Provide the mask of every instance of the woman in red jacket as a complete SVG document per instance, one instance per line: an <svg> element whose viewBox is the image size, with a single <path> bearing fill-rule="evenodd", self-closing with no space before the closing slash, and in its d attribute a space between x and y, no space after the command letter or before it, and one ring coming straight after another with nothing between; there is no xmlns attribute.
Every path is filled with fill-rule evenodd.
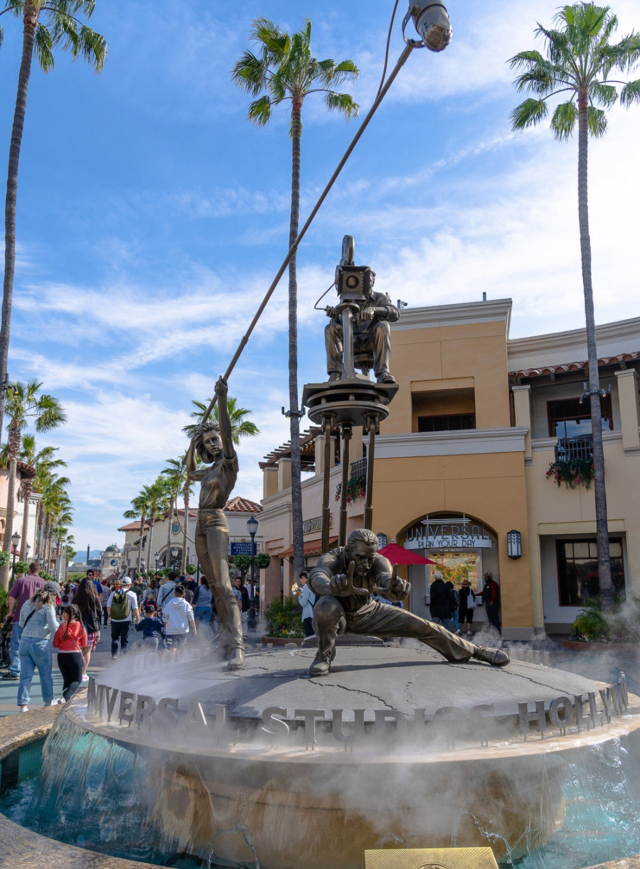
<svg viewBox="0 0 640 869"><path fill-rule="evenodd" d="M63 623L58 629L55 635L53 645L58 651L58 665L63 678L63 700L67 702L76 694L82 684L83 666L84 661L83 650L88 646L87 632L82 622L81 611L77 605L71 604L63 610Z"/></svg>

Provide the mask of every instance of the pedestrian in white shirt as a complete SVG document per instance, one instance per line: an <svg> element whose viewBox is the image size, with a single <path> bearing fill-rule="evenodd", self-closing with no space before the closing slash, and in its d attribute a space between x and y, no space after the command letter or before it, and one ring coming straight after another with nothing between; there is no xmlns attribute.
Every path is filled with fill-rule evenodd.
<svg viewBox="0 0 640 869"><path fill-rule="evenodd" d="M118 653L118 640L120 640L120 647L122 654L127 650L129 633L132 621L136 623L139 621L139 607L137 595L130 590L132 582L130 577L126 576L120 581L116 581L114 589L110 595L107 604L107 611L111 621L111 650L112 658L116 658Z"/></svg>
<svg viewBox="0 0 640 869"><path fill-rule="evenodd" d="M174 596L166 605L162 611L163 619L167 633L167 639L171 647L175 649L186 641L190 632L195 636L197 632L192 606L184 599L185 590L183 586L177 585L174 591Z"/></svg>
<svg viewBox="0 0 640 869"><path fill-rule="evenodd" d="M305 637L313 635L314 631L312 626L313 614L313 608L316 600L316 596L308 584L308 572L305 570L300 573L299 578L299 584L302 588L299 598L299 603L302 608L302 619Z"/></svg>

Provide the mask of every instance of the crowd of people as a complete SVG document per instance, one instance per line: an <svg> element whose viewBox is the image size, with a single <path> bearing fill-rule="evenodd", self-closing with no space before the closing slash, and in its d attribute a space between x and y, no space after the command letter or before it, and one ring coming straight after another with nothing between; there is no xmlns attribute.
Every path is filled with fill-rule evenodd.
<svg viewBox="0 0 640 869"><path fill-rule="evenodd" d="M206 577L194 578L174 572L136 578L112 576L100 582L91 569L77 582L58 583L41 578L39 563L30 564L27 574L15 580L9 592L9 613L0 631L6 673L1 678L18 682L17 703L20 711L28 711L32 680L38 670L44 706L68 702L88 679L87 670L101 636L101 627L110 628L111 654L114 659L126 652L134 638L145 648L172 653L200 631L213 633L216 614L214 599ZM243 582L239 578L233 582L238 606L245 619L251 605L250 596ZM55 700L53 680L54 650L63 683L62 696ZM253 605L259 604L257 594Z"/></svg>

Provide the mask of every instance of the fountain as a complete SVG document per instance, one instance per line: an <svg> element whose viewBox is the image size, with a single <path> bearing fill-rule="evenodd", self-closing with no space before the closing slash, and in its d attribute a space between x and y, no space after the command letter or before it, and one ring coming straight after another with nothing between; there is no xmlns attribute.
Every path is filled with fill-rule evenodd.
<svg viewBox="0 0 640 869"><path fill-rule="evenodd" d="M407 585L374 550L356 564L346 534L346 488L343 484L338 550L328 554L328 491L326 476L322 556L309 581L321 597L314 620L319 646L247 653L243 669L233 669L205 643L180 649L176 657L140 651L119 660L98 680L90 680L87 696L64 707L44 745L40 777L4 797L3 811L39 832L95 851L177 867L256 867L274 869L361 869L366 850L490 847L502 865L533 869L578 869L594 862L640 852L639 777L635 773L640 727L640 698L629 695L624 675L609 685L526 661L511 661L502 650L482 649L399 609L392 620L405 644L363 635L362 624L377 623L384 638L392 607L371 601L371 591L406 599ZM340 304L329 315L341 328L330 329L329 361L336 364L338 335L343 363L322 383L306 385L304 395L311 417L322 423L328 445L335 427L341 428L345 469L352 430L361 425L369 440L365 529L357 532L365 542L370 538L375 436L398 387L390 376L383 340L354 354L353 320L368 306L377 312L385 307L384 299L373 300L370 268L353 264L353 240L346 237L338 278ZM325 613L344 613L330 625ZM346 626L355 633L335 639ZM373 366L377 383L365 373Z"/></svg>

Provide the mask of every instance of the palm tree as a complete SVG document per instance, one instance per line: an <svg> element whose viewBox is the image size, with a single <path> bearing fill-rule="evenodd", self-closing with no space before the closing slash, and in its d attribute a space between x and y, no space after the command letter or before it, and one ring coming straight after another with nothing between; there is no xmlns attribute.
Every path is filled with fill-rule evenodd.
<svg viewBox="0 0 640 869"><path fill-rule="evenodd" d="M167 548L171 546L171 514L176 508L177 497L182 493L184 504L184 524L182 529L183 537L181 564L181 574L185 574L187 561L190 494L192 490L193 484L186 473L186 451L180 459L168 459L167 463L170 467L163 469L162 474L166 476L173 505L173 510L170 510ZM200 463L198 458L195 463Z"/></svg>
<svg viewBox="0 0 640 869"><path fill-rule="evenodd" d="M621 85L620 102L627 106L640 100L640 80L624 82L610 77L617 70L628 73L640 60L640 35L632 33L617 43L608 42L619 24L609 7L583 2L562 7L555 18L557 29L547 29L539 25L534 33L545 40L546 58L538 51L521 52L510 59L511 68L523 70L514 83L519 90L537 94L523 102L513 111L511 118L514 129L522 129L536 124L548 116L548 100L557 94L569 94L568 98L557 105L551 118L551 129L558 140L568 139L578 126L578 207L588 354L589 388L593 441L594 480L600 592L602 609L610 609L614 603L614 591L610 566L602 427L601 397L595 329L588 205L588 138L603 136L607 128L606 110L612 107L618 97L617 85Z"/></svg>
<svg viewBox="0 0 640 869"><path fill-rule="evenodd" d="M140 534L138 552L138 564L137 569L139 574L141 570L143 543L145 528L145 522L149 512L149 500L144 490L131 501L132 508L124 512L124 518L132 520L140 519Z"/></svg>
<svg viewBox="0 0 640 869"><path fill-rule="evenodd" d="M177 511L177 500L183 489L184 483L187 478L185 461L186 455L186 450L184 456L180 459L170 459L166 460L169 467L163 469L161 473L164 479L167 493L169 500L167 538L167 553L169 553L171 546L171 534L173 518ZM188 523L185 520L185 530Z"/></svg>
<svg viewBox="0 0 640 869"><path fill-rule="evenodd" d="M237 406L237 399L233 397L228 397L227 402L233 442L237 445L243 437L257 436L260 432L256 424L246 418L252 415L252 411ZM183 430L191 440L199 426L210 403L203 403L196 400L191 400L196 409L189 415L197 422L185 426ZM219 421L217 404L213 411L215 420Z"/></svg>
<svg viewBox="0 0 640 869"><path fill-rule="evenodd" d="M0 435L3 423L3 403L6 379L10 332L10 324L15 264L16 230L16 210L19 162L27 103L28 90L34 53L42 70L47 73L54 68L54 47L69 51L73 59L81 57L91 64L97 72L101 71L107 55L107 46L104 38L77 19L77 13L90 18L95 8L95 0L6 0L1 15L10 12L23 20L23 46L10 146L5 209L5 257L2 311L2 325L0 331Z"/></svg>
<svg viewBox="0 0 640 869"><path fill-rule="evenodd" d="M11 539L13 532L13 511L15 499L16 473L21 444L21 429L27 425L30 419L34 419L36 432L44 432L57 427L66 421L66 416L59 401L51 395L39 393L42 383L34 380L26 384L16 383L5 393L5 412L11 420L8 431L9 453L9 470L6 519L3 547L4 551L10 551ZM6 590L9 580L9 566L5 565L0 571L0 586Z"/></svg>
<svg viewBox="0 0 640 869"><path fill-rule="evenodd" d="M146 498L148 502L149 520L149 538L148 546L149 558L151 558L152 549L153 531L158 512L162 513L168 509L169 503L165 479L159 476L153 483L143 488L142 493ZM168 565L168 553L167 555L167 567Z"/></svg>
<svg viewBox="0 0 640 869"><path fill-rule="evenodd" d="M358 114L358 106L349 94L338 92L334 88L357 77L358 69L350 59L339 63L329 59L319 62L311 53L311 21L307 19L301 30L290 36L267 18L254 19L250 38L258 46L258 55L247 49L232 70L233 82L256 98L249 106L248 119L261 126L268 124L275 107L286 101L291 101L292 185L289 236L289 249L293 246L298 235L299 221L302 109L305 98L314 93L323 93L326 109L341 111L348 119ZM294 254L289 266L289 393L290 413L294 571L296 577L303 568L303 541L300 449L299 445L300 419L297 374L297 258Z"/></svg>

